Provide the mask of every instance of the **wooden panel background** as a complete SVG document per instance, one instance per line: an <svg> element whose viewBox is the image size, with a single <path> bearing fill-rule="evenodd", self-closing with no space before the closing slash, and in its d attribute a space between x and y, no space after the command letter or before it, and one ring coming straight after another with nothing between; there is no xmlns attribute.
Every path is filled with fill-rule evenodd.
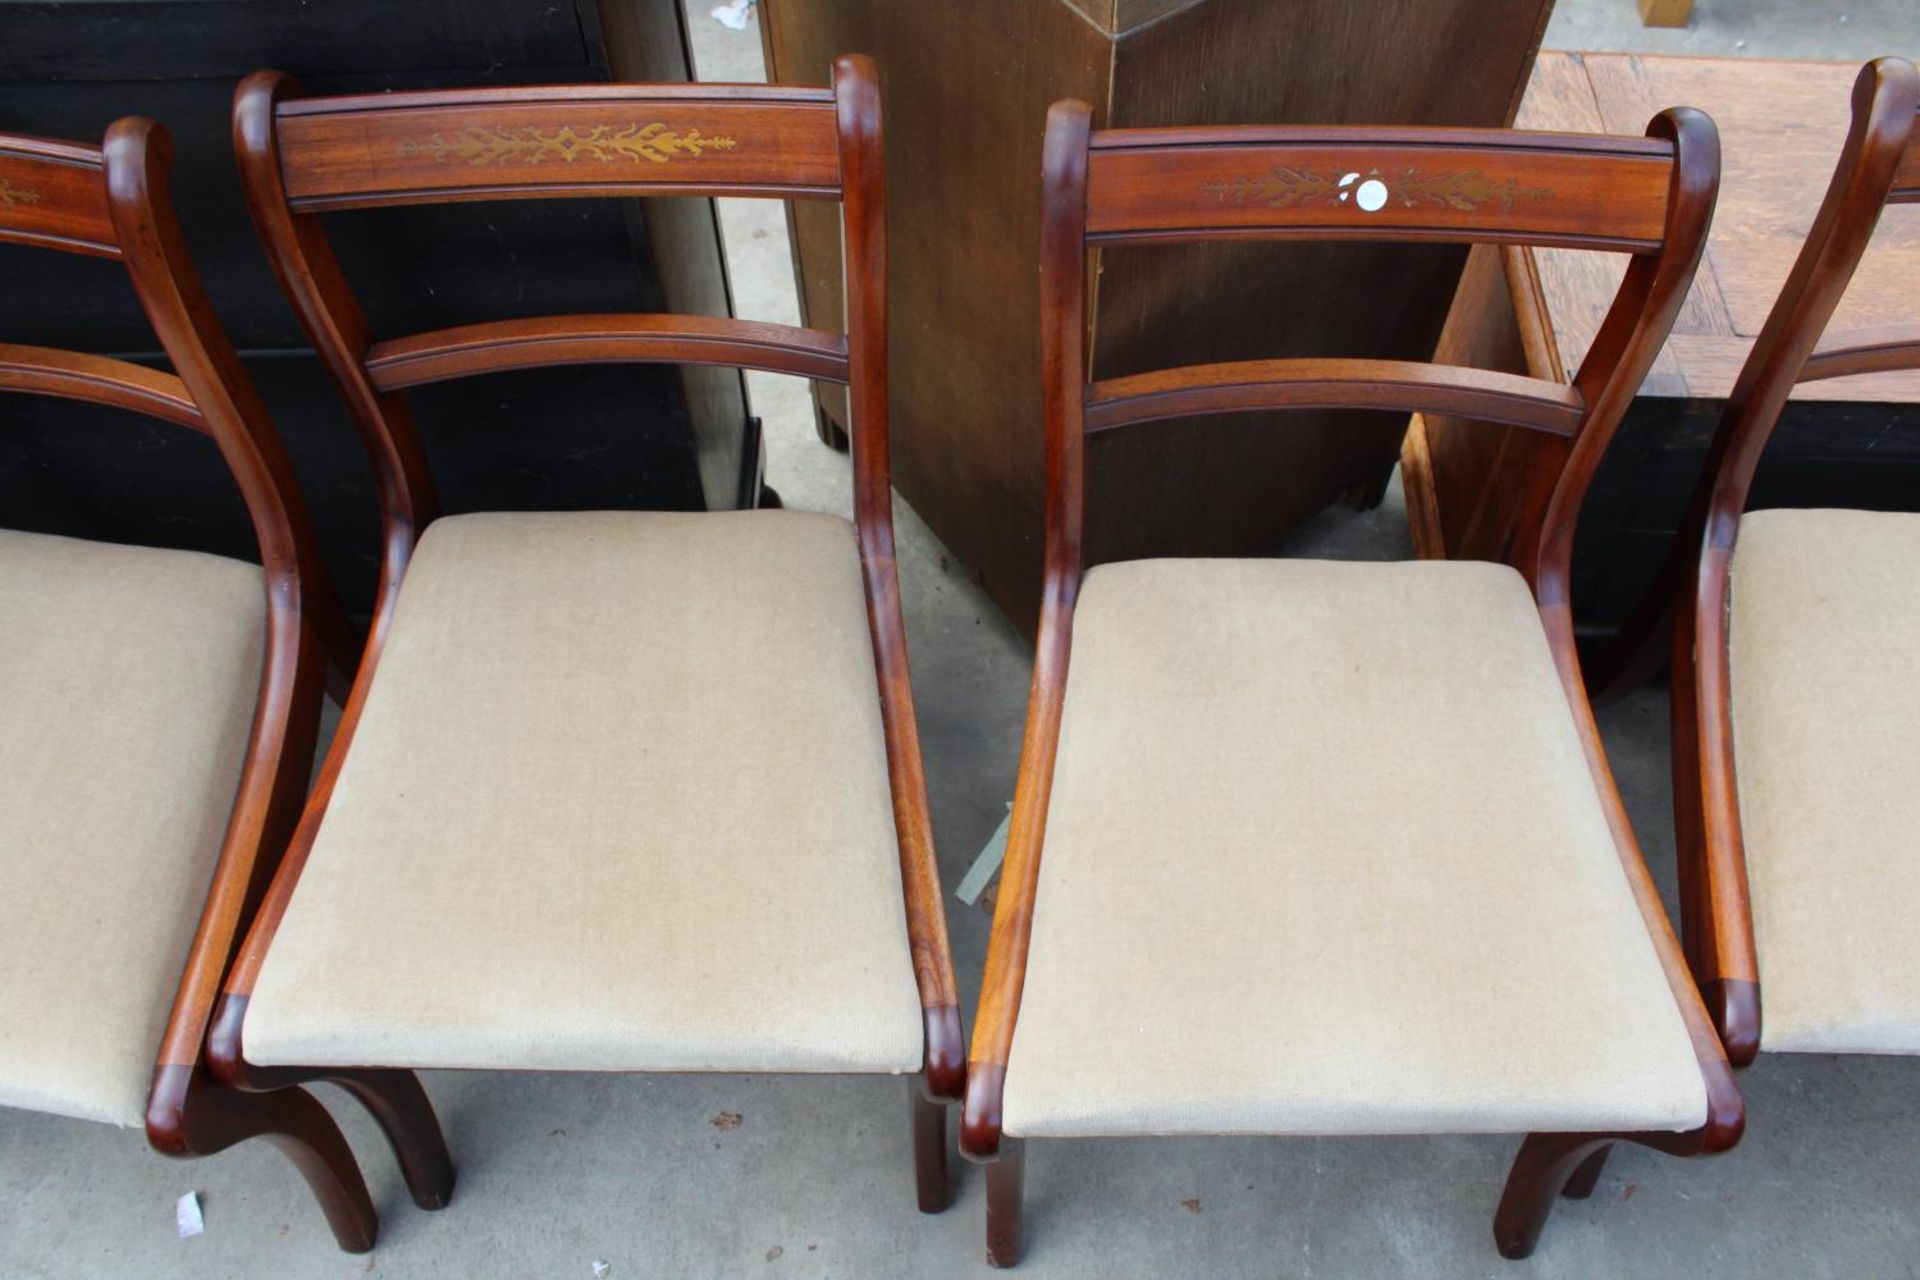
<svg viewBox="0 0 1920 1280"><path fill-rule="evenodd" d="M873 0L762 0L771 73L783 81L823 84L832 55L853 49L875 55L881 68L888 140L893 278L893 444L897 487L1017 624L1030 630L1038 612L1042 480L1036 283L1039 151L1046 106L1068 95L1095 103L1098 126L1252 123L1391 123L1501 125L1511 118L1551 0L1207 0L1176 8L1156 0L980 0L906 5ZM1177 364L1287 356L1426 358L1437 338L1466 250L1449 246L1230 244L1102 249L1092 372L1103 379ZM1129 555L1262 552L1343 491L1382 481L1398 446L1405 415L1305 412L1174 423L1090 441L1088 552L1093 561ZM793 215L807 323L826 328L838 305L837 230L802 208Z"/></svg>
<svg viewBox="0 0 1920 1280"><path fill-rule="evenodd" d="M458 86L594 82L615 73L667 80L687 75L678 4L667 0L607 0L620 20L601 33L597 0L425 0L400 7L377 0L194 0L190 3L103 0L82 4L26 1L0 13L0 129L95 141L114 117L140 112L167 124L178 150L174 189L188 243L211 296L289 446L334 573L356 608L370 605L377 566L378 527L364 452L339 397L319 368L261 253L240 197L229 138L230 99L238 76L265 65L296 72L314 93L378 93ZM757 484L759 452L737 371L612 366L527 372L421 389L414 397L449 510L567 507L683 509L734 505ZM539 312L684 310L725 315L729 305L710 200L494 203L327 214L328 230L380 336ZM249 556L255 544L241 504L206 441L106 410L15 396L0 398L0 524ZM119 264L0 244L6 296L35 302L0 318L0 340L57 345L156 361L155 340Z"/></svg>

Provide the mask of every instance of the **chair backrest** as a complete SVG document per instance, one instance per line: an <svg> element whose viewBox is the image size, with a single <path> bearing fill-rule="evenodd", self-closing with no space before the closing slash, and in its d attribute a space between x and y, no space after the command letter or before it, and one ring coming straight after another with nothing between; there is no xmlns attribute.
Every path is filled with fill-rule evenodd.
<svg viewBox="0 0 1920 1280"><path fill-rule="evenodd" d="M1086 104L1067 100L1051 108L1045 142L1041 265L1043 367L1049 477L1048 600L1068 603L1079 572L1085 435L1175 416L1300 407L1444 412L1562 437L1565 447L1542 452L1512 557L1542 600L1564 599L1573 528L1586 485L1683 301L1703 249L1718 182L1717 131L1704 115L1682 107L1656 117L1643 138L1428 128L1288 127L1175 128L1092 131ZM1615 251L1633 259L1599 334L1571 385L1469 368L1373 359L1270 359L1167 369L1093 382L1087 381L1088 251L1106 246L1231 239L1494 242Z"/></svg>
<svg viewBox="0 0 1920 1280"><path fill-rule="evenodd" d="M888 467L885 194L878 78L870 58L850 54L834 63L833 89L700 84L508 88L303 99L290 77L265 71L243 80L234 99L234 141L250 211L286 293L348 403L375 464L387 537L372 639L300 831L231 981L227 1020L213 1031L214 1052L236 1060L245 999L326 806L364 700L392 604L419 532L436 515L432 484L403 392L407 387L484 372L587 362L676 362L731 365L848 384L855 516L916 963L927 1020L927 1071L945 1096L957 1096L963 1056L913 710L895 560ZM320 215L332 210L476 200L636 196L741 196L841 202L846 270L846 334L713 317L646 314L568 315L483 323L375 341L325 237Z"/></svg>
<svg viewBox="0 0 1920 1280"><path fill-rule="evenodd" d="M1855 81L1849 132L1818 214L1730 394L1707 464L1692 520L1682 525L1687 554L1698 552L1702 521L1713 543L1731 548L1732 528L1744 506L1761 454L1796 383L1857 374L1920 369L1920 306L1913 324L1823 335L1856 270L1887 204L1920 202L1920 71L1906 59L1887 56L1864 65Z"/></svg>
<svg viewBox="0 0 1920 1280"><path fill-rule="evenodd" d="M120 261L175 372L169 373L97 354L19 344L0 344L0 391L38 394L129 409L211 436L242 491L270 583L290 586L317 605L333 600L289 462L257 396L213 310L186 250L167 191L173 149L164 129L149 120L129 117L110 126L102 147L0 133L0 241Z"/></svg>
<svg viewBox="0 0 1920 1280"><path fill-rule="evenodd" d="M612 85L510 88L304 98L292 78L272 71L243 80L234 100L234 140L250 210L284 288L347 401L375 464L387 537L380 612L383 616L419 531L437 513L433 487L403 392L407 387L479 373L585 362L676 362L731 365L849 383L854 423L855 509L863 537L886 508L884 197L877 80L870 60L848 56L835 63L834 89L715 85ZM571 315L488 322L375 341L327 241L318 216L328 211L458 201L597 196L751 196L843 202L848 286L848 334L721 318L644 314Z"/></svg>

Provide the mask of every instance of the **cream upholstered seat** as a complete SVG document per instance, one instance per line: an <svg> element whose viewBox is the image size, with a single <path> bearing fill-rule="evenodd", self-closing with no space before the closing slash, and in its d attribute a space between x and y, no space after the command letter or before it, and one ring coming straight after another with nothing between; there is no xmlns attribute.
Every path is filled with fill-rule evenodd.
<svg viewBox="0 0 1920 1280"><path fill-rule="evenodd" d="M838 517L775 511L707 514L624 513L486 514L440 519L427 529L405 578L371 691L314 847L254 987L243 1032L251 1063L608 1070L919 1071L924 1032L909 948L876 680L853 527Z"/></svg>
<svg viewBox="0 0 1920 1280"><path fill-rule="evenodd" d="M1080 597L1024 987L1005 1083L1004 1129L1012 1137L1195 1133L1291 1134L1696 1128L1706 1117L1705 1087L1692 1044L1619 860L1530 593L1513 570L1488 564L1161 560L1102 565L1088 574Z"/></svg>
<svg viewBox="0 0 1920 1280"><path fill-rule="evenodd" d="M1920 787L1914 779L1920 736L1920 515L1842 510L1766 510L1742 517L1732 567L1729 654L1735 773L1760 977L1762 1050L1903 1054L1920 1052L1920 954L1914 926L1920 910Z"/></svg>
<svg viewBox="0 0 1920 1280"><path fill-rule="evenodd" d="M258 691L265 607L259 567L208 555L0 530L0 1104L128 1125L140 1124L162 1034L227 825Z"/></svg>

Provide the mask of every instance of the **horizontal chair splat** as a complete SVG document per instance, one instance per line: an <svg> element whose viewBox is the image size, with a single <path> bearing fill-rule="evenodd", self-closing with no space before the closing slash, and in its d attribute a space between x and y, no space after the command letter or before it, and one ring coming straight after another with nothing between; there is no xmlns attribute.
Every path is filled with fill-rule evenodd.
<svg viewBox="0 0 1920 1280"><path fill-rule="evenodd" d="M1886 372L1920 368L1920 328L1904 326L1882 326L1841 332L1830 336L1806 361L1797 378L1801 383L1859 374Z"/></svg>
<svg viewBox="0 0 1920 1280"><path fill-rule="evenodd" d="M546 90L488 90L290 101L278 107L278 137L287 203L298 211L363 208L434 201L570 196L753 195L837 200L841 189L831 97L770 97L739 92L665 94L651 88L578 96Z"/></svg>
<svg viewBox="0 0 1920 1280"><path fill-rule="evenodd" d="M0 146L0 242L12 242L112 259L121 257L120 243L108 212L102 152L97 147L39 138L9 136Z"/></svg>
<svg viewBox="0 0 1920 1280"><path fill-rule="evenodd" d="M696 316L633 313L544 317L484 323L427 332L372 345L365 364L376 389L390 391L475 374L572 363L667 362L736 366L843 383L848 380L847 344L843 336L786 325Z"/></svg>
<svg viewBox="0 0 1920 1280"><path fill-rule="evenodd" d="M209 429L182 381L177 376L118 359L73 351L16 344L0 344L0 391L33 393L124 408L204 432Z"/></svg>
<svg viewBox="0 0 1920 1280"><path fill-rule="evenodd" d="M1575 434L1587 407L1575 388L1549 381L1493 371L1392 360L1293 358L1211 364L1128 376L1091 383L1085 397L1085 430L1091 433L1140 422L1191 415L1273 409L1361 407L1442 414L1498 422L1564 436Z"/></svg>
<svg viewBox="0 0 1920 1280"><path fill-rule="evenodd" d="M1538 245L1644 253L1660 247L1672 149L1664 140L1628 140L1442 130L1356 134L1337 129L1278 129L1259 127L1176 132L1174 137L1097 145L1089 155L1088 241L1098 243L1264 238L1401 239L1460 242L1521 242Z"/></svg>

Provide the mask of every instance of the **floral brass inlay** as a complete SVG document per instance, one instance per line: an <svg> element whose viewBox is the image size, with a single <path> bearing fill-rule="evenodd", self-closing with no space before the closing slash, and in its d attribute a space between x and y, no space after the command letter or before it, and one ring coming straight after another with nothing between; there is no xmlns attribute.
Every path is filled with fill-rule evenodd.
<svg viewBox="0 0 1920 1280"><path fill-rule="evenodd" d="M709 150L730 151L738 145L734 137L703 135L697 127L678 132L657 121L643 126L635 122L623 128L600 124L582 132L569 125L551 131L532 126L463 129L448 136L436 133L427 141L402 143L402 155L431 154L436 161L462 160L476 166L516 160L531 163L558 159L570 164L583 157L606 163L624 158L663 164L680 156L699 157Z"/></svg>
<svg viewBox="0 0 1920 1280"><path fill-rule="evenodd" d="M1425 205L1469 212L1494 201L1509 212L1517 199L1544 200L1554 193L1543 187L1522 187L1516 178L1493 179L1479 169L1429 174L1411 166L1390 177L1377 168L1336 178L1282 165L1263 176L1246 176L1200 184L1202 191L1237 200L1257 200L1276 208L1346 202L1356 191L1363 194L1356 204L1370 212L1381 204L1364 198L1382 188L1386 197L1409 209Z"/></svg>
<svg viewBox="0 0 1920 1280"><path fill-rule="evenodd" d="M6 177L0 177L0 205L11 206L18 204L35 204L41 202L41 197L37 192L13 185Z"/></svg>

